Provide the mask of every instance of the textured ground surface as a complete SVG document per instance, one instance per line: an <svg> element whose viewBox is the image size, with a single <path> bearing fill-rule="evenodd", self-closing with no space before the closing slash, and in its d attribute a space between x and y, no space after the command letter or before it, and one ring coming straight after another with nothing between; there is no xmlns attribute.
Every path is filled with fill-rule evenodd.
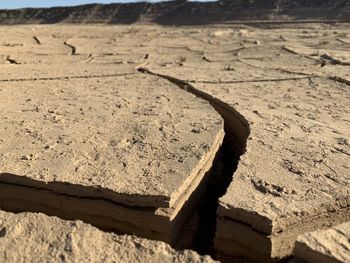
<svg viewBox="0 0 350 263"><path fill-rule="evenodd" d="M68 183L73 185L70 193L77 195L88 195L88 193L80 193L73 188L78 186L92 189L90 196L97 196L134 205L169 206L169 202L174 203L183 190L191 182L212 148L219 143L223 135L221 118L211 106L165 80L160 80L155 77L138 74L104 78L40 81L27 81L20 84L16 82L1 83L0 99L1 107L1 133L0 168L1 172L26 177L18 178L17 182L27 179L48 184L53 189L62 188L58 183ZM13 182L12 177L1 174L0 179Z"/></svg>
<svg viewBox="0 0 350 263"><path fill-rule="evenodd" d="M112 191L138 194L169 195L190 177L195 165L201 165L200 157L212 149L222 126L221 114L225 122L225 132L230 133L245 148L232 182L219 202L216 250L228 254L251 249L252 239L258 244L253 248L266 257L282 257L291 253L297 235L343 222L349 219L350 187L349 169L350 149L350 65L350 33L347 25L298 24L282 28L258 28L236 25L202 27L166 28L155 26L27 26L1 27L0 58L4 62L0 66L1 118L5 121L0 142L2 172L20 175L31 171L34 179L57 181L57 174L61 181L75 183L79 181L90 186L101 185L99 178L107 178L111 168L126 172L122 180L111 177L103 183ZM73 140L50 140L63 127L76 127L86 132L83 137L74 134L74 129L66 129ZM215 108L164 79L170 77L188 85L187 90L210 102ZM68 173L55 170L43 172L49 156L53 167L64 167ZM121 110L125 107L124 115L113 115L112 104ZM24 136L29 136L34 144L23 147ZM135 68L161 76L157 77L136 72ZM62 165L58 162L65 158L75 163ZM106 128L111 131L118 130L118 134L105 134ZM149 187L138 189L140 180ZM3 180L14 180L12 176L2 175ZM89 149L81 144L85 135ZM72 109L68 99L73 99L75 104ZM116 152L120 147L129 151ZM178 130L184 132L179 136L175 134ZM57 97L68 100L58 102ZM60 129L50 130L51 125Z"/></svg>
<svg viewBox="0 0 350 263"><path fill-rule="evenodd" d="M153 61L145 67L156 73L188 81L199 94L203 94L210 99L219 101L226 108L235 108L245 119L245 125L240 128L249 132L246 148L227 193L220 199L217 238L217 247L225 247L225 252L229 253L233 245L231 241L233 237L235 245L239 244L238 252L247 247L263 233L269 238L258 243L256 249L263 254L269 250L268 257L279 257L291 253L293 246L293 240L301 231L321 227L320 222L331 224L344 221L350 217L349 208L349 128L350 117L349 98L349 56L348 31L337 30L315 25L300 29L258 30L254 29L236 30L224 29L208 32L200 40L206 43L205 48L188 45L188 49L195 49L201 56L192 51L180 67ZM257 231L250 234L245 229L247 223Z"/></svg>
<svg viewBox="0 0 350 263"><path fill-rule="evenodd" d="M0 211L0 260L3 262L146 262L214 262L208 257L202 257L191 251L176 252L168 245L162 242L146 240L133 236L111 234L102 232L91 226L80 221L64 221L55 217L51 217L41 214L28 213L18 214L7 213Z"/></svg>
<svg viewBox="0 0 350 263"><path fill-rule="evenodd" d="M338 225L329 229L304 234L298 237L294 251L295 254L300 258L305 260L309 262L350 262L350 222L348 222Z"/></svg>

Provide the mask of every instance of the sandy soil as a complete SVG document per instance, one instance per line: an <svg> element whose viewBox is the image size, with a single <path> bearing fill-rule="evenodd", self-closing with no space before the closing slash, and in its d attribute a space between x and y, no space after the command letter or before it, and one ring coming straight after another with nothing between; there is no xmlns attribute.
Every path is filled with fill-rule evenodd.
<svg viewBox="0 0 350 263"><path fill-rule="evenodd" d="M214 262L209 256L203 257L191 251L184 251L178 252L174 250L168 245L162 242L143 239L133 236L124 235L120 236L110 233L105 233L91 226L80 221L65 221L55 217L49 217L43 214L28 213L18 214L7 213L0 211L0 260L3 262L106 262Z"/></svg>
<svg viewBox="0 0 350 263"><path fill-rule="evenodd" d="M256 28L239 25L215 25L208 27L167 28L156 26L26 26L0 27L0 33L5 36L0 45L0 92L2 128L0 172L2 182L39 187L38 182L45 182L44 188L75 195L101 197L125 204L181 209L191 193L205 176L223 139L223 121L226 135L237 142L237 153L243 150L237 169L225 195L219 200L215 249L222 258L239 254L254 256L254 260L263 261L284 257L292 253L294 243L299 234L328 227L349 220L350 188L349 168L350 148L350 90L350 33L346 25L298 24L283 28ZM12 200L22 211L27 209L20 202ZM85 187L75 188L67 187L66 183ZM118 112L113 116L113 109L118 103ZM175 207L180 197L180 206Z"/></svg>

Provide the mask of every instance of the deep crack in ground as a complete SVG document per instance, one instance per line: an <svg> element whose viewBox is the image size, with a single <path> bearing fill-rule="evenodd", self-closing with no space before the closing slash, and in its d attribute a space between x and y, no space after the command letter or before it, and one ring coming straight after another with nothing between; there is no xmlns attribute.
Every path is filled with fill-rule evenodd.
<svg viewBox="0 0 350 263"><path fill-rule="evenodd" d="M216 259L216 253L214 249L214 240L216 229L216 213L218 206L219 198L224 195L233 178L235 172L241 155L245 152L246 142L250 133L249 125L243 116L220 100L215 99L209 95L196 89L186 81L169 76L155 73L140 66L137 70L143 73L157 76L166 79L180 88L208 102L221 116L224 120L224 125L225 135L223 143L219 151L217 160L213 163L211 175L209 179L203 196L194 213L198 214L198 223L195 232L192 245L192 249L203 255L210 255Z"/></svg>
<svg viewBox="0 0 350 263"><path fill-rule="evenodd" d="M70 56L71 55L76 55L76 47L68 43L68 41L66 41L65 40L64 45L70 48L71 50Z"/></svg>

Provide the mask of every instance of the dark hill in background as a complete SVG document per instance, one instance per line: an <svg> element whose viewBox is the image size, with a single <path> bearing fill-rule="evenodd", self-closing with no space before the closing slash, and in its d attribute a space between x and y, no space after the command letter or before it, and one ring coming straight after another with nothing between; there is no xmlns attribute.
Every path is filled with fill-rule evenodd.
<svg viewBox="0 0 350 263"><path fill-rule="evenodd" d="M104 4L94 4L70 7L37 8L33 9L0 10L0 24L32 24L71 23L95 23L118 24L145 23L155 23L165 25L185 25L219 23L225 23L243 21L260 21L273 22L282 21L286 22L305 21L317 21L350 22L350 0L224 0L207 3L180 1L153 3L142 2L138 3L116 4L102 5Z"/></svg>

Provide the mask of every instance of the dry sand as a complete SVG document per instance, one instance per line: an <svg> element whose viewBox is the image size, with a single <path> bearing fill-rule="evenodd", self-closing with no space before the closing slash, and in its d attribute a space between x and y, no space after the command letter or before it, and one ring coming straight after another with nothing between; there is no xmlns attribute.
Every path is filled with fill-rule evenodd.
<svg viewBox="0 0 350 263"><path fill-rule="evenodd" d="M242 254L261 262L291 255L298 234L333 226L350 219L349 204L350 113L349 68L350 33L346 25L299 24L284 28L259 29L245 26L219 25L207 27L166 28L155 26L25 26L1 27L0 34L6 36L0 46L0 57L4 63L0 67L1 135L1 181L6 184L1 192L2 206L9 210L25 211L34 206L10 196L9 192L16 193L33 186L34 192L28 192L27 202L34 195L40 206L34 209L55 214L55 207L48 208L44 193L38 193L37 189L54 191L56 207L63 207L61 214L81 215L81 197L103 198L114 202L113 206L124 204L122 213L117 212L113 219L119 221L117 230L165 240L158 229L170 225L153 219L164 217L166 222L173 219L179 210L191 210L200 196L190 199L191 209L184 209L185 202L209 170L223 138L223 117L226 135L236 142L236 153L243 152L232 182L219 202L215 248L221 259ZM98 200L93 200L90 207L100 207L102 212L110 209ZM70 199L63 201L62 193L76 198L75 206L70 206ZM81 218L98 224L101 220L91 215ZM162 232L178 232L173 229ZM143 233L149 230L159 233Z"/></svg>
<svg viewBox="0 0 350 263"><path fill-rule="evenodd" d="M7 213L0 211L0 262L14 262L18 263L25 262L215 262L208 257L202 257L190 250L177 252L168 245L162 242L143 239L133 236L124 235L120 236L110 233L104 233L93 227L80 221L65 221L55 217L49 217L43 214L29 213L17 214Z"/></svg>

